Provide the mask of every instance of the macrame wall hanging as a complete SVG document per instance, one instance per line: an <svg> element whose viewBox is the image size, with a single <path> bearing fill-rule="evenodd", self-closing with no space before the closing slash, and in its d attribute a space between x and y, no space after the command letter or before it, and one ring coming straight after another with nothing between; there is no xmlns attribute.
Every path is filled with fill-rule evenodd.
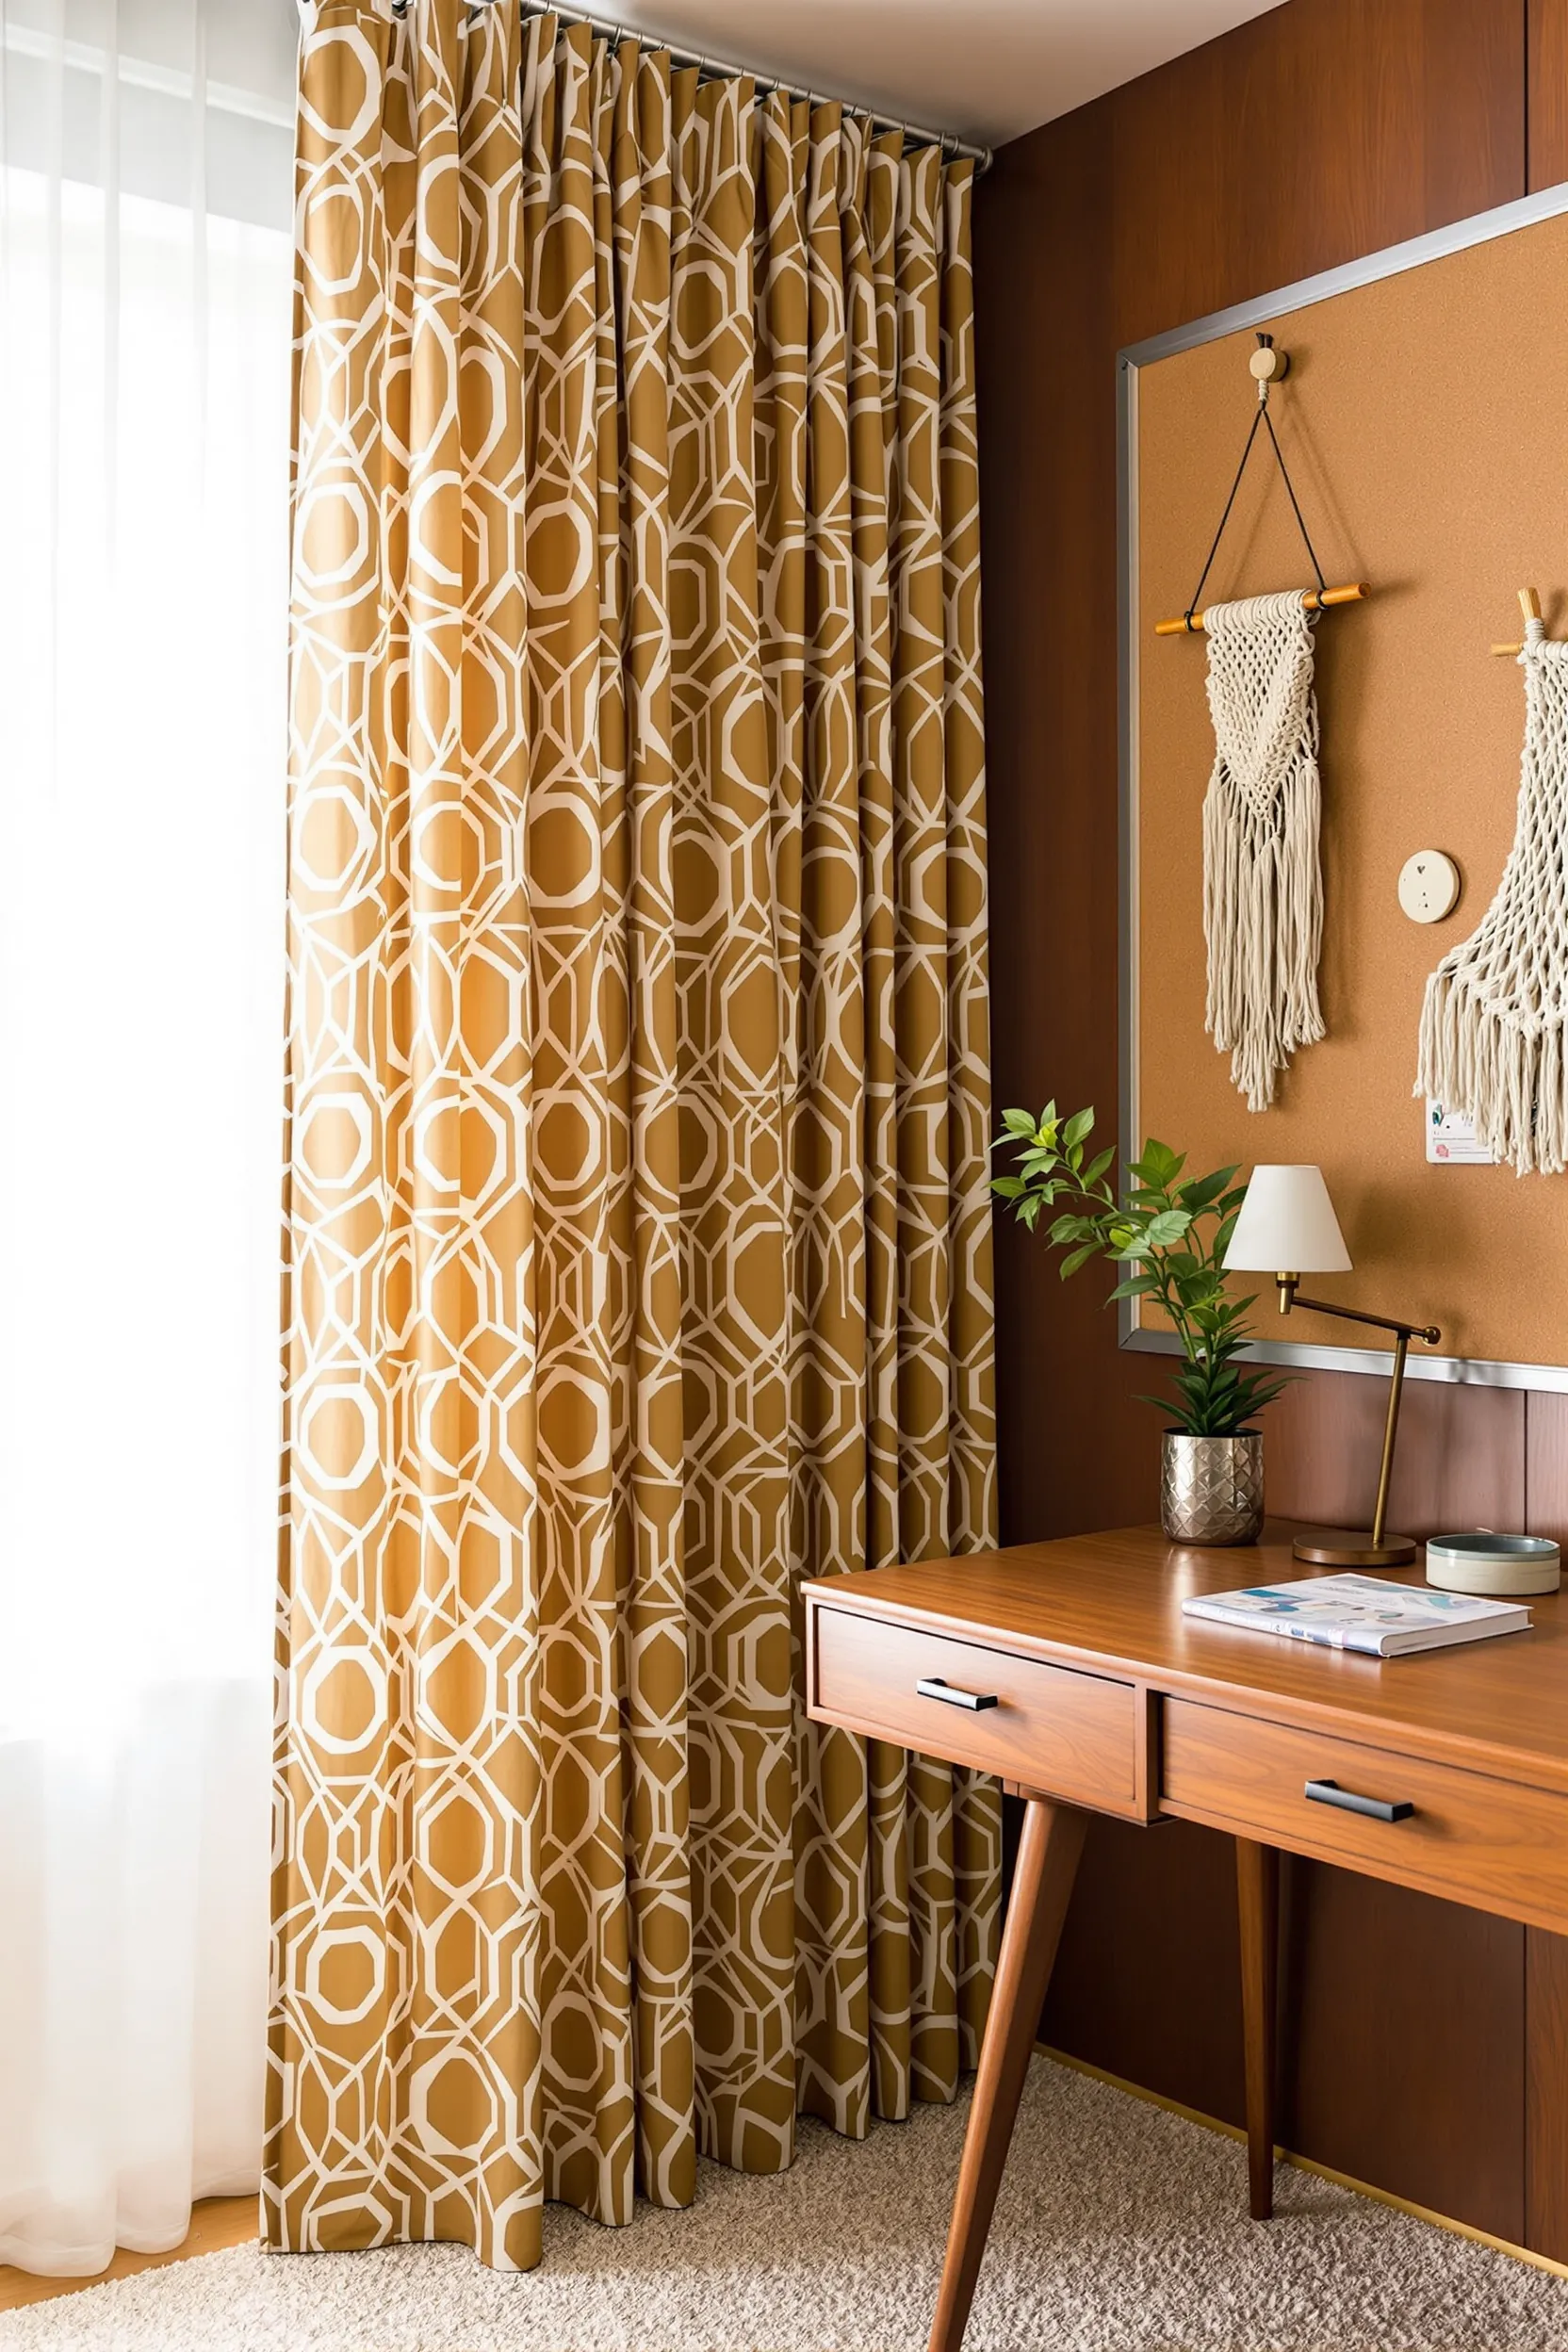
<svg viewBox="0 0 1568 2352"><path fill-rule="evenodd" d="M1536 593L1520 592L1527 622L1523 646L1494 649L1517 652L1525 679L1525 729L1515 836L1495 896L1475 933L1446 955L1428 980L1423 1005L1415 1091L1467 1115L1497 1158L1524 1172L1558 1173L1568 1164L1568 1077L1565 1073L1564 1025L1568 971L1568 645L1546 640Z"/></svg>
<svg viewBox="0 0 1568 2352"><path fill-rule="evenodd" d="M1217 753L1203 808L1203 915L1207 959L1206 1025L1217 1050L1231 1054L1231 1076L1252 1112L1268 1108L1293 1053L1325 1036L1316 986L1323 920L1319 835L1318 722L1314 681L1314 629L1320 610L1365 596L1364 583L1331 589L1325 582L1268 411L1269 387L1287 372L1287 356L1262 334L1249 364L1258 388L1258 406L1219 524L1188 609L1181 618L1157 624L1159 635L1204 630L1209 638L1207 693ZM1265 428L1316 580L1315 587L1197 609L1261 426Z"/></svg>
<svg viewBox="0 0 1568 2352"><path fill-rule="evenodd" d="M1206 1024L1217 1050L1232 1053L1232 1078L1254 1112L1267 1107L1294 1051L1324 1036L1316 985L1323 916L1319 841L1318 725L1313 677L1313 624L1298 591L1214 606L1205 616L1210 640L1207 689L1217 754L1203 808L1203 914L1207 958Z"/></svg>

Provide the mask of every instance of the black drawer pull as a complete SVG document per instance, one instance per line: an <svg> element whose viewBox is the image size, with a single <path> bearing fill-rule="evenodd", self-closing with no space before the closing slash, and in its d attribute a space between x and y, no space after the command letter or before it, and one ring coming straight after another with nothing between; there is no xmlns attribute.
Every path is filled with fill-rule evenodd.
<svg viewBox="0 0 1568 2352"><path fill-rule="evenodd" d="M1366 1796L1344 1789L1332 1779L1308 1780L1304 1787L1307 1800L1333 1806L1383 1821L1396 1822L1411 1818L1416 1812L1413 1804L1406 1801L1391 1802Z"/></svg>
<svg viewBox="0 0 1568 2352"><path fill-rule="evenodd" d="M928 1677L917 1682L916 1694L972 1711L977 1711L997 1707L1000 1703L998 1695L975 1693L949 1685L943 1677Z"/></svg>

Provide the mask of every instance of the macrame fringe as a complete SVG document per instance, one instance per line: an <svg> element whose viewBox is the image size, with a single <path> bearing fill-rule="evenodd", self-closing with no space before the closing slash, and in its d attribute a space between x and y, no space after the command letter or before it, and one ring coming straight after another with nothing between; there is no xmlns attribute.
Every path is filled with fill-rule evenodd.
<svg viewBox="0 0 1568 2352"><path fill-rule="evenodd" d="M1316 761L1309 758L1292 770L1266 819L1261 819L1224 792L1211 792L1204 802L1204 922L1209 952L1208 1027L1219 1051L1232 1050L1232 1079L1254 1111L1267 1108L1292 1053L1325 1035L1315 988L1322 926L1319 872L1320 789Z"/></svg>
<svg viewBox="0 0 1568 2352"><path fill-rule="evenodd" d="M1325 1036L1316 988L1323 918L1319 845L1321 818L1317 715L1312 689L1313 642L1298 593L1209 608L1204 620L1210 638L1209 699L1216 726L1217 759L1203 809L1204 921L1208 975L1206 1024L1218 1050L1232 1053L1231 1076L1252 1112L1268 1108L1293 1052Z"/></svg>
<svg viewBox="0 0 1568 2352"><path fill-rule="evenodd" d="M1465 976L1445 965L1429 978L1420 1022L1417 1093L1468 1116L1496 1158L1514 1166L1518 1173L1560 1173L1568 1164L1568 1100L1560 1021L1527 1030L1475 990Z"/></svg>
<svg viewBox="0 0 1568 2352"><path fill-rule="evenodd" d="M1568 834L1568 646L1544 639L1542 622L1530 620L1521 659L1526 687L1526 721L1516 835L1495 896L1474 935L1446 956L1427 983L1420 1025L1415 1092L1469 1118L1494 1155L1523 1173L1560 1173L1568 1164L1568 1071L1564 1053L1564 1009L1568 995L1568 884L1563 870Z"/></svg>

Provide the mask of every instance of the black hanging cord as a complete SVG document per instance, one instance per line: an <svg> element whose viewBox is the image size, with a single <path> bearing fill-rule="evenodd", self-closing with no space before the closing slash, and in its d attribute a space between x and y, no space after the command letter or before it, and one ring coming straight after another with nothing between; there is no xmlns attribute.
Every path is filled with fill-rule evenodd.
<svg viewBox="0 0 1568 2352"><path fill-rule="evenodd" d="M1260 387L1259 404L1225 506L1193 595L1184 615L1188 632L1192 630L1202 591L1239 490L1260 425L1265 426L1321 595L1326 589L1326 580L1308 532L1297 496L1268 411L1266 385Z"/></svg>

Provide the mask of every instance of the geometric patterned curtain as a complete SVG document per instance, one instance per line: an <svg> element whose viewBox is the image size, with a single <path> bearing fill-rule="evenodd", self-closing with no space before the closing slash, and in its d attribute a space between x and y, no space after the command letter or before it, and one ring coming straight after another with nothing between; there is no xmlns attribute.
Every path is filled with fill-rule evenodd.
<svg viewBox="0 0 1568 2352"><path fill-rule="evenodd" d="M634 2197L689 2201L699 2150L759 2173L788 2164L800 2109L849 2133L955 2091L983 2025L997 1937L1001 1812L995 1785L803 1722L798 1579L994 1543L985 841L968 166L848 119L524 13L516 0L321 0L302 56L292 610L286 1386L267 2230L287 2249L450 2237L504 2268L536 2262L544 2198L625 2222Z"/></svg>

